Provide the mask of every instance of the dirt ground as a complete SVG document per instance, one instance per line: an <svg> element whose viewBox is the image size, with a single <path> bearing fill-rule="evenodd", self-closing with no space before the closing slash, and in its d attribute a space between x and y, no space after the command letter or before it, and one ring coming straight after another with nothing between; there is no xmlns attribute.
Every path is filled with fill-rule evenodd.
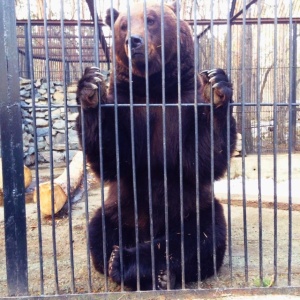
<svg viewBox="0 0 300 300"><path fill-rule="evenodd" d="M28 271L29 291L30 295L52 295L56 294L116 291L120 291L120 287L109 280L105 280L104 276L95 272L89 257L86 241L86 232L88 217L92 215L96 208L100 206L100 189L98 184L89 190L87 202L84 196L82 200L74 204L69 215L65 214L52 220L42 217L40 227L37 215L37 207L35 203L30 202L26 204L28 256ZM256 202L250 202L244 210L240 194L235 195L236 201L229 207L227 203L222 183L217 192L223 197L223 204L228 223L231 223L231 242L228 238L228 245L224 265L216 278L211 278L203 282L190 284L188 288L215 289L249 287L260 287L260 261L263 267L263 286L274 286L274 210L268 197L268 204L262 209L261 224L259 222L259 210ZM277 286L288 287L289 212L286 206L279 206L277 213L278 231L277 242ZM291 212L292 221L291 250L292 256L291 285L300 287L300 232L299 228L300 212L296 206ZM0 266L0 297L7 296L5 259L4 230L4 222L3 207L0 208ZM48 169L40 169L40 180L45 181L48 177ZM232 177L232 181L237 180L241 177L237 173ZM61 169L55 169L55 176L60 175ZM263 238L259 241L260 224ZM296 171L292 178L297 179L299 175ZM39 227L41 231L41 243L39 243ZM55 273L55 263L57 263L57 273ZM73 261L74 269L73 274L71 261ZM232 254L230 262L229 248ZM74 286L72 286L72 278L74 278ZM72 229L72 234L70 237L70 229ZM264 175L263 179L269 179ZM244 235L244 229L246 233L246 239ZM248 225L244 228L243 223ZM245 254L247 249L247 260ZM41 290L41 279L43 283Z"/></svg>

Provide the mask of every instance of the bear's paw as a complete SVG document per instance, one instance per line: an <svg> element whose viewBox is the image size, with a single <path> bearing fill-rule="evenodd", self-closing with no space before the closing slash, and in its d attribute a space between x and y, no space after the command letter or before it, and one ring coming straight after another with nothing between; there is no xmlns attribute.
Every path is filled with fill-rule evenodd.
<svg viewBox="0 0 300 300"><path fill-rule="evenodd" d="M160 290L167 290L168 277L167 270L160 270L157 276L157 289ZM170 289L174 289L175 287L176 278L175 274L173 274L170 270Z"/></svg>
<svg viewBox="0 0 300 300"><path fill-rule="evenodd" d="M111 279L115 282L119 284L121 283L120 265L120 261L119 246L117 246L115 245L111 254L108 264L108 274Z"/></svg>
<svg viewBox="0 0 300 300"><path fill-rule="evenodd" d="M213 69L211 70L207 70L200 72L200 76L203 86L203 92L205 100L210 103L211 99L210 100L211 95L210 90L213 89L214 93L213 98L214 104L216 108L220 107L229 102L231 102L233 93L232 84L229 80L227 75L223 69Z"/></svg>
<svg viewBox="0 0 300 300"><path fill-rule="evenodd" d="M104 98L106 97L106 84L102 74L101 73L99 68L95 67L86 67L85 71L83 76L78 83L77 98L78 103L84 108L82 109L94 108L98 105L99 101L104 102Z"/></svg>

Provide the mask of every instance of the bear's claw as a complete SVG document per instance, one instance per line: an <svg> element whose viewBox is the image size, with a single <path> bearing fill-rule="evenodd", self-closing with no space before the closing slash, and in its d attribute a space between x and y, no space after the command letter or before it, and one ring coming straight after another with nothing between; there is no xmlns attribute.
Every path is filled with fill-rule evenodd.
<svg viewBox="0 0 300 300"><path fill-rule="evenodd" d="M117 246L115 245L111 254L108 264L108 274L111 279L115 282L120 283L121 281L120 272L120 268L119 263L120 265L119 250L119 246Z"/></svg>
<svg viewBox="0 0 300 300"><path fill-rule="evenodd" d="M167 290L168 286L167 285L168 281L168 277L167 270L160 270L157 276L157 289L160 290ZM175 287L176 277L170 270L170 289L174 289Z"/></svg>
<svg viewBox="0 0 300 300"><path fill-rule="evenodd" d="M207 102L210 102L210 88L213 88L214 92L214 104L217 108L224 105L226 103L231 101L232 97L232 85L229 81L228 77L223 69L213 69L211 70L205 70L200 73L200 77L203 85L203 91L204 97Z"/></svg>
<svg viewBox="0 0 300 300"><path fill-rule="evenodd" d="M101 72L98 67L87 67L82 78L80 80L78 84L77 96L78 102L82 105L83 109L94 108L98 105L99 101L99 96L97 91L100 91L100 101L102 102L106 96L106 86L105 81Z"/></svg>

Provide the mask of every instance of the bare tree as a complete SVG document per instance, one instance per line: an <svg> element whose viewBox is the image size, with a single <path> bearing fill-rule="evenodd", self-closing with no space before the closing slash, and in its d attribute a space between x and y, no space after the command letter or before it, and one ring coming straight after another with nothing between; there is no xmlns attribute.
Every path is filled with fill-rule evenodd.
<svg viewBox="0 0 300 300"><path fill-rule="evenodd" d="M36 17L37 19L41 19L45 18L44 5L44 0L36 0L36 6L37 8L36 15L37 13ZM49 13L51 10L52 9L49 9ZM47 4L50 5L50 3Z"/></svg>

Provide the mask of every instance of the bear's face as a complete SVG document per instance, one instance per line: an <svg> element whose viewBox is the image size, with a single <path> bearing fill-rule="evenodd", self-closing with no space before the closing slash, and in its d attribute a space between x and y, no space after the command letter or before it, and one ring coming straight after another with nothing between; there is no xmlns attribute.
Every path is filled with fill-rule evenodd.
<svg viewBox="0 0 300 300"><path fill-rule="evenodd" d="M127 12L123 13L118 13L115 9L113 12L114 23L115 45L117 63L129 70L129 59L131 56L133 74L143 77L145 76L146 60L146 54L148 57L148 65L149 75L162 71L162 37L161 32L162 28L161 11L161 6L158 4L147 4L146 21L144 18L144 5L141 3L133 6L130 10L130 20L128 20ZM164 5L164 36L165 58L165 63L168 63L177 52L176 21L175 7L168 5ZM106 23L111 26L110 10L107 11Z"/></svg>

